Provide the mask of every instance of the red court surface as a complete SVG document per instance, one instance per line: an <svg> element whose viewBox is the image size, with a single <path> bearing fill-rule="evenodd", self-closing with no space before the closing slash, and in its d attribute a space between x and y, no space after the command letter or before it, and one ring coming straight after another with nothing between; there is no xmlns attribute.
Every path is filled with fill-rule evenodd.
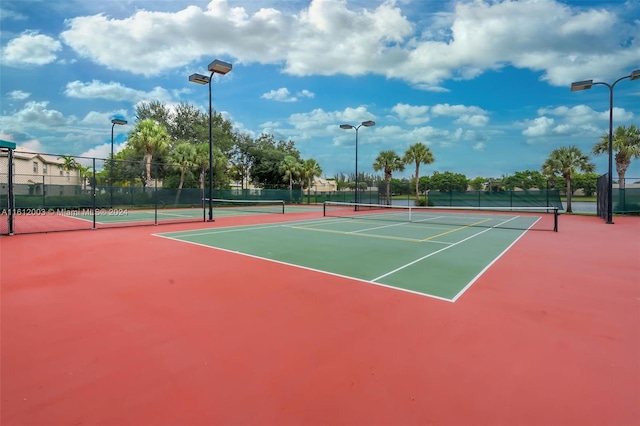
<svg viewBox="0 0 640 426"><path fill-rule="evenodd" d="M612 226L596 218L562 215L559 232L528 232L454 304L374 285L152 236L156 232L253 223L266 217L219 218L214 224L203 223L0 237L1 275L1 425L613 425L640 425L640 218L616 217Z"/></svg>

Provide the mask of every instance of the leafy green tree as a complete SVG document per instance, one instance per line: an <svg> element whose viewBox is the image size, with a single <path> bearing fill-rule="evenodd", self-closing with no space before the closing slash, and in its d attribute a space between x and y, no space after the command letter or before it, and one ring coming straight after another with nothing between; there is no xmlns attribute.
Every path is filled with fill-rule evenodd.
<svg viewBox="0 0 640 426"><path fill-rule="evenodd" d="M374 171L384 171L386 186L386 200L387 204L391 204L391 182L393 171L404 171L404 164L401 158L392 150L387 150L379 153L373 164Z"/></svg>
<svg viewBox="0 0 640 426"><path fill-rule="evenodd" d="M308 195L310 198L310 193L313 182L315 177L321 176L322 170L320 166L315 159L307 159L302 165L302 176L307 182Z"/></svg>
<svg viewBox="0 0 640 426"><path fill-rule="evenodd" d="M185 175L191 168L196 166L197 154L195 146L185 142L183 142L176 145L169 155L169 161L172 167L180 172L180 179L174 203L177 207L184 183Z"/></svg>
<svg viewBox="0 0 640 426"><path fill-rule="evenodd" d="M565 180L567 189L566 193L567 197L567 205L566 212L571 213L572 211L571 205L572 187L571 185L572 177L580 170L591 174L595 169L595 165L589 161L589 157L583 153L577 146L568 146L559 148L552 151L542 167L542 172L548 176L554 176L561 175Z"/></svg>
<svg viewBox="0 0 640 426"><path fill-rule="evenodd" d="M543 174L535 170L527 170L523 171L517 171L512 175L503 177L503 182L506 189L511 190L518 188L524 189L526 190L531 188L546 189L547 187L547 180Z"/></svg>
<svg viewBox="0 0 640 426"><path fill-rule="evenodd" d="M596 192L598 175L595 173L586 173L584 174L576 173L572 180L572 188L575 192L575 190L582 189L586 196L592 196Z"/></svg>
<svg viewBox="0 0 640 426"><path fill-rule="evenodd" d="M473 190L479 191L484 189L486 183L487 183L488 179L483 177L477 177L469 181L469 187L470 185Z"/></svg>
<svg viewBox="0 0 640 426"><path fill-rule="evenodd" d="M622 190L625 186L625 175L632 159L640 157L640 129L633 125L628 127L622 126L618 126L613 133L613 142L612 147L615 154L615 162L618 175L619 186ZM605 134L601 139L593 148L592 153L596 155L608 154L609 139L609 135Z"/></svg>
<svg viewBox="0 0 640 426"><path fill-rule="evenodd" d="M288 181L289 189L289 199L292 200L292 190L293 182L301 176L302 169L301 164L298 159L291 155L287 155L283 160L280 166L280 173L282 174L285 181Z"/></svg>
<svg viewBox="0 0 640 426"><path fill-rule="evenodd" d="M144 153L146 172L145 181L147 185L151 182L151 164L154 152L163 152L168 148L169 142L168 135L164 127L152 120L148 119L147 120L139 121L133 131L131 132L127 143L135 149Z"/></svg>
<svg viewBox="0 0 640 426"><path fill-rule="evenodd" d="M249 150L248 155L252 165L251 172L252 181L257 184L280 184L282 181L282 172L279 170L281 165L287 155L293 156L299 163L301 160L300 153L295 147L294 141L275 141L273 135L263 134L254 141L255 147Z"/></svg>
<svg viewBox="0 0 640 426"><path fill-rule="evenodd" d="M468 181L465 175L447 171L440 173L436 171L432 175L429 181L430 183L429 188L433 190L438 190L441 192L447 192L452 191L465 192L468 187Z"/></svg>
<svg viewBox="0 0 640 426"><path fill-rule="evenodd" d="M247 134L235 134L235 142L231 158L232 166L231 171L233 179L241 181L241 188L244 189L244 185L247 180L252 165L250 151L256 146L252 138Z"/></svg>
<svg viewBox="0 0 640 426"><path fill-rule="evenodd" d="M410 146L406 151L403 158L404 163L415 163L415 196L417 201L419 197L419 170L421 163L426 165L431 164L435 161L433 154L429 148L422 143L418 142Z"/></svg>

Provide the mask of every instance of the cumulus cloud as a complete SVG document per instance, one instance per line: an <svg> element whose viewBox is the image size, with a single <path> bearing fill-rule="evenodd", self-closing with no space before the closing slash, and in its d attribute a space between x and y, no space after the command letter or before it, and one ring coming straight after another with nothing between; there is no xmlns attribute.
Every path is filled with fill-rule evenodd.
<svg viewBox="0 0 640 426"><path fill-rule="evenodd" d="M275 90L270 90L269 92L262 94L260 98L282 102L295 102L299 100L299 98L312 98L316 95L310 91L305 89L297 92L295 97L291 94L287 88L280 88Z"/></svg>
<svg viewBox="0 0 640 426"><path fill-rule="evenodd" d="M74 117L66 118L61 112L47 108L49 102L36 102L32 101L26 103L23 109L16 112L11 118L11 119L29 126L42 128L68 125L76 119Z"/></svg>
<svg viewBox="0 0 640 426"><path fill-rule="evenodd" d="M554 85L566 85L588 69L593 78L610 77L635 65L640 54L640 26L623 21L614 11L596 7L577 7L556 1L521 0L458 2L451 12L441 14L420 29L403 14L403 3L390 0L356 9L345 1L311 0L306 8L293 12L286 8L263 7L250 14L244 7L231 7L226 0L212 0L206 8L191 5L175 12L155 12L139 9L129 17L117 19L101 14L70 19L60 38L81 56L107 67L147 75L160 74L212 55L235 58L236 63L257 63L282 65L284 72L297 76L346 74L354 76L375 73L409 82L424 90L445 91L441 83L449 79L471 79L487 71L509 66L541 72L542 79ZM114 38L119 41L119 49L112 48Z"/></svg>
<svg viewBox="0 0 640 426"><path fill-rule="evenodd" d="M10 40L2 50L3 65L19 67L46 65L55 61L57 57L56 52L62 49L62 44L53 38L34 31L28 31L15 38Z"/></svg>
<svg viewBox="0 0 640 426"><path fill-rule="evenodd" d="M8 97L11 99L16 100L24 100L30 97L31 94L20 90L15 90L8 93Z"/></svg>
<svg viewBox="0 0 640 426"><path fill-rule="evenodd" d="M419 125L427 122L431 119L428 115L429 106L417 106L399 103L392 107L392 112L396 114L400 119L411 125Z"/></svg>
<svg viewBox="0 0 640 426"><path fill-rule="evenodd" d="M114 82L106 83L95 80L86 83L77 80L66 84L65 95L72 98L87 99L105 99L115 101L130 101L133 103L151 100L158 100L162 102L170 101L172 98L171 94L165 89L160 87L156 87L150 92L146 92L126 87L119 83Z"/></svg>
<svg viewBox="0 0 640 426"><path fill-rule="evenodd" d="M573 107L562 106L553 108L548 107L544 108L540 108L537 112L539 117L526 121L522 123L525 128L521 134L534 138L563 135L577 135L600 134L609 122L609 110L599 112L586 105L578 105ZM630 122L634 117L633 113L622 108L614 107L614 115L619 122Z"/></svg>

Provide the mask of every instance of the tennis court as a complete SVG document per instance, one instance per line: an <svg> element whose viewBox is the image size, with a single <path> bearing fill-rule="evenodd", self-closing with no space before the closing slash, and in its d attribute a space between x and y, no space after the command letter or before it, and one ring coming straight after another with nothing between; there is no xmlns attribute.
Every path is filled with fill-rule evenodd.
<svg viewBox="0 0 640 426"><path fill-rule="evenodd" d="M88 230L2 237L2 425L88 424L183 425L239 424L254 425L532 425L633 425L638 421L638 294L640 223L637 217L616 217L613 227L592 216L562 215L554 233L554 215L546 212L429 212L374 209L287 207L285 214L244 214L215 208L216 222L174 222L160 227L115 227L98 232Z"/></svg>
<svg viewBox="0 0 640 426"><path fill-rule="evenodd" d="M323 219L238 227L155 234L160 237L214 248L385 286L449 301L456 301L489 266L504 253L528 230L556 226L548 230L557 229L557 211L551 214L544 209L463 209L459 208L443 209L369 205L355 205L348 203L325 203Z"/></svg>

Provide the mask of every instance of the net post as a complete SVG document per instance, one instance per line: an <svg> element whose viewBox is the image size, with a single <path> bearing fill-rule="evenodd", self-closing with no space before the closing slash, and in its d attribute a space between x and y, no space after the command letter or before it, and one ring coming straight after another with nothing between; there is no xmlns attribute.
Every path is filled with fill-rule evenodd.
<svg viewBox="0 0 640 426"><path fill-rule="evenodd" d="M282 214L285 214L285 202L286 201L282 200Z"/></svg>
<svg viewBox="0 0 640 426"><path fill-rule="evenodd" d="M326 212L327 202L325 202L327 201L323 202L323 217L326 217Z"/></svg>
<svg viewBox="0 0 640 426"><path fill-rule="evenodd" d="M554 208L554 232L558 232L558 207Z"/></svg>

